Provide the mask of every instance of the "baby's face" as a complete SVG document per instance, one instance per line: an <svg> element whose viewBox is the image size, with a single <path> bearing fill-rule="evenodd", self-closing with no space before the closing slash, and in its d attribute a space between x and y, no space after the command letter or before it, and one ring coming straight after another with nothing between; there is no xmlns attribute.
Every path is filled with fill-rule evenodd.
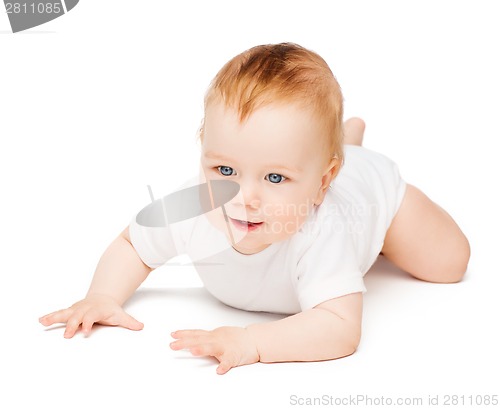
<svg viewBox="0 0 500 409"><path fill-rule="evenodd" d="M207 108L205 115L201 159L202 176L209 180L231 180L240 184L240 193L224 206L229 222L225 222L221 209L211 212L210 220L216 227L225 232L236 250L244 254L253 254L263 250L271 244L288 238L299 230L315 206L320 204L331 180L331 167L336 163L326 159L324 138L313 118L307 111L293 105L268 105L258 109L245 122L240 123L237 111L215 102Z"/></svg>

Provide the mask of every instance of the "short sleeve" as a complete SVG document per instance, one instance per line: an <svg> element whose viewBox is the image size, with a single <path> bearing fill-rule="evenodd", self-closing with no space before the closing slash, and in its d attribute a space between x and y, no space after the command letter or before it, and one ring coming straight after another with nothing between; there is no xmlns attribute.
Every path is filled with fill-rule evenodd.
<svg viewBox="0 0 500 409"><path fill-rule="evenodd" d="M132 244L142 261L151 268L156 268L164 264L175 256L186 253L186 232L192 228L193 222L189 220L171 224L167 224L167 227L148 227L149 222L143 223L148 218L147 213L142 215L142 222L138 224L139 215L141 212L132 218L129 224L129 233ZM193 176L186 180L175 189L178 191L198 184L198 176ZM148 206L155 206L154 204ZM153 207L153 214L155 212Z"/></svg>
<svg viewBox="0 0 500 409"><path fill-rule="evenodd" d="M358 262L353 240L345 225L337 222L324 222L318 230L311 245L307 248L297 264L296 290L298 299L302 310L310 309L321 303L331 299L358 292L366 292L361 269Z"/></svg>
<svg viewBox="0 0 500 409"><path fill-rule="evenodd" d="M143 262L153 269L159 267L172 258L184 252L182 244L179 240L175 240L171 230L170 226L164 227L148 227L138 224L135 217L130 221L129 228L129 233L132 245Z"/></svg>

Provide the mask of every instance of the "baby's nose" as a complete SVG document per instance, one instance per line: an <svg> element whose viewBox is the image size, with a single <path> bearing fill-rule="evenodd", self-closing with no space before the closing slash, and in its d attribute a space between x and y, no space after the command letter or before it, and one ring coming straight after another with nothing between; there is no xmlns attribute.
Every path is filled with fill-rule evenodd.
<svg viewBox="0 0 500 409"><path fill-rule="evenodd" d="M246 206L256 209L260 207L260 200L254 199L248 202L245 202Z"/></svg>
<svg viewBox="0 0 500 409"><path fill-rule="evenodd" d="M245 207L255 208L259 208L261 204L261 198L259 190L257 186L249 184L244 185L240 184L240 192L237 197L239 197L241 201L241 204L245 205Z"/></svg>

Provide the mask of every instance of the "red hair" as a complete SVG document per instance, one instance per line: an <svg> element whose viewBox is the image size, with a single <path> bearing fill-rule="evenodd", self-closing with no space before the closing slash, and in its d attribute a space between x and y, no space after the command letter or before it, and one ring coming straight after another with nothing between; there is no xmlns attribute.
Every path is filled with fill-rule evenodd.
<svg viewBox="0 0 500 409"><path fill-rule="evenodd" d="M271 103L295 103L311 110L324 130L330 157L336 156L341 164L343 160L343 99L340 87L328 65L318 54L294 43L282 43L256 46L236 56L226 63L211 82L205 97L205 109L213 102L222 102L228 107L236 109L242 122L246 119L258 108ZM200 131L200 139L204 135Z"/></svg>

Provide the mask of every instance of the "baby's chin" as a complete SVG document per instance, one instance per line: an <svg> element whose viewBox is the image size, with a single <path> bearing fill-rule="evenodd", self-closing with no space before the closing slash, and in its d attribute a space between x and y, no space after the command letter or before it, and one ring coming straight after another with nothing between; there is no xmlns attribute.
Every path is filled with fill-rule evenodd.
<svg viewBox="0 0 500 409"><path fill-rule="evenodd" d="M240 253L245 255L249 255L256 254L261 252L270 246L273 243L265 243L258 246L251 246L243 245L243 243L239 243L237 244L232 246L234 250L235 250Z"/></svg>

